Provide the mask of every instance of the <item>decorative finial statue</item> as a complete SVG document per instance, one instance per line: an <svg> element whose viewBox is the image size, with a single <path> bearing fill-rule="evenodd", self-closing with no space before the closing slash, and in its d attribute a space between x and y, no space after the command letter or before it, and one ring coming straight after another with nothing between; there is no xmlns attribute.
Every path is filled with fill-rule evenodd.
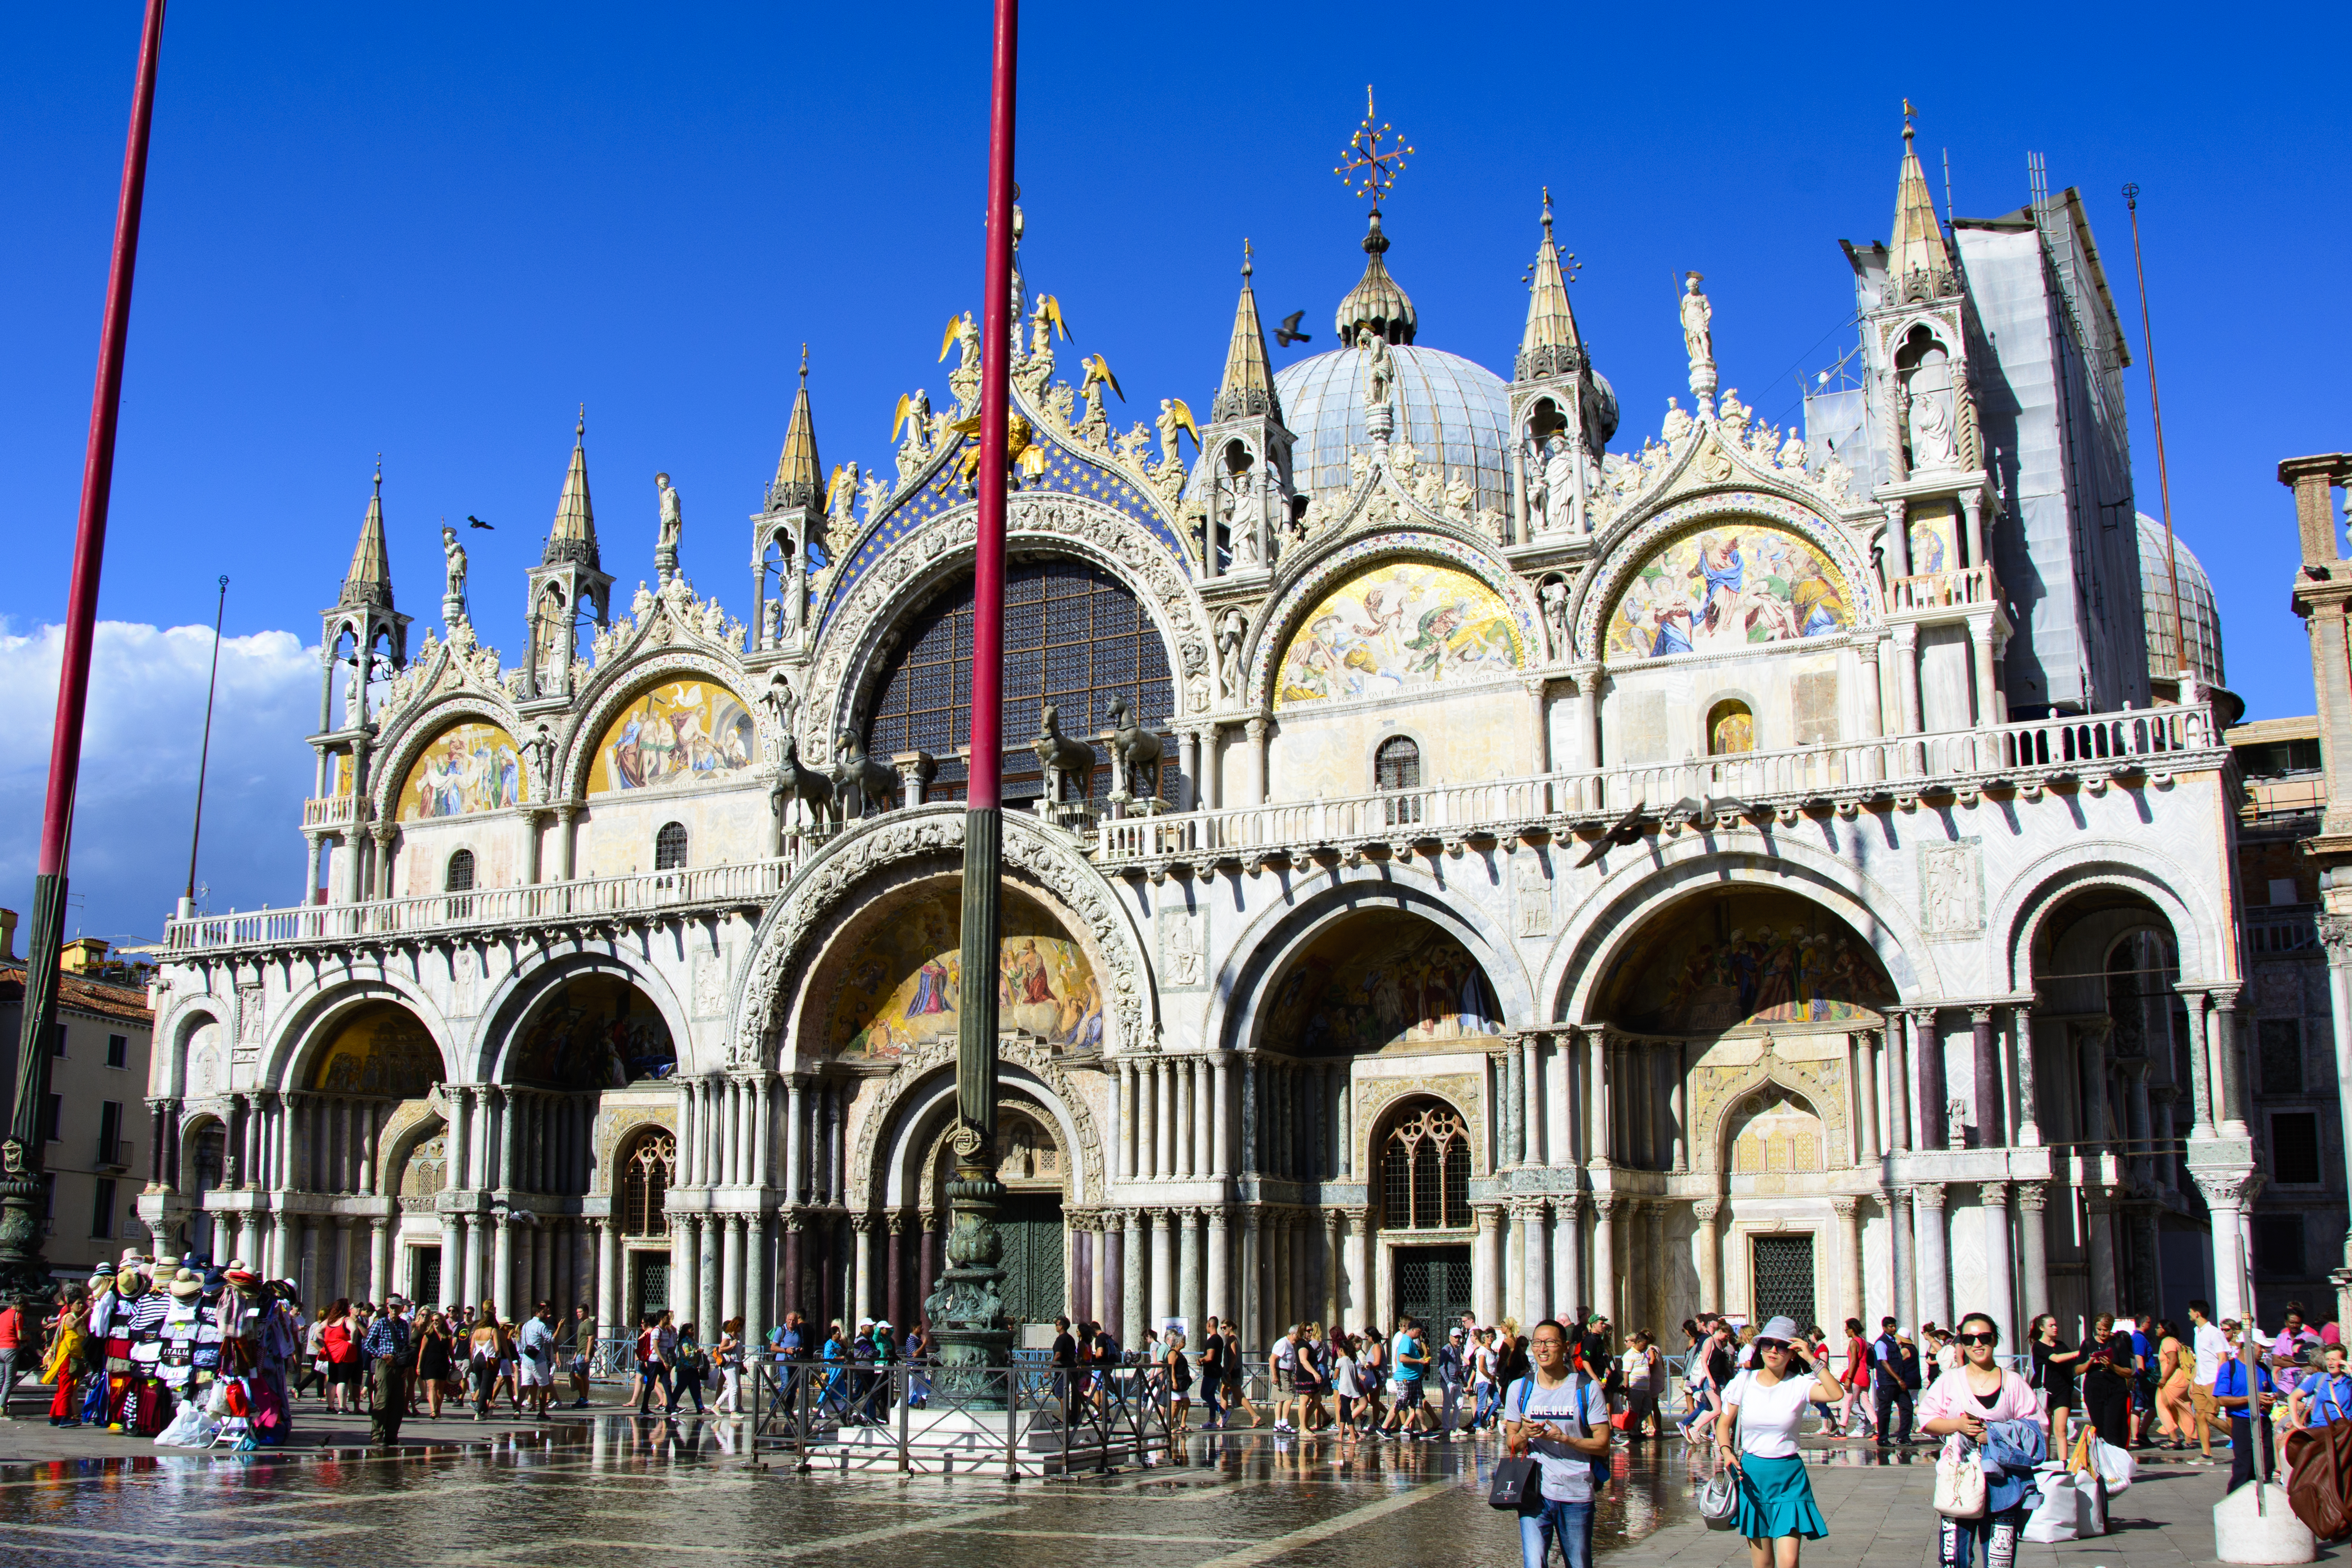
<svg viewBox="0 0 2352 1568"><path fill-rule="evenodd" d="M467 564L467 552L455 530L444 522L441 530L445 553L445 592L443 612L445 626L454 627L467 619L466 593Z"/></svg>
<svg viewBox="0 0 2352 1568"><path fill-rule="evenodd" d="M1393 416L1390 399L1394 375L1394 363L1386 339L1368 327L1360 327L1356 345L1364 356L1365 398L1368 433L1375 442L1384 442L1391 432Z"/></svg>
<svg viewBox="0 0 2352 1568"><path fill-rule="evenodd" d="M678 547L682 528L682 509L679 496L667 473L656 473L656 480L659 500L659 521L656 556L657 575L662 585L667 586L677 574L678 563Z"/></svg>
<svg viewBox="0 0 2352 1568"><path fill-rule="evenodd" d="M1367 113L1343 152L1342 162L1333 171L1352 193L1369 199L1375 213L1415 149L1392 136L1392 124L1376 121L1372 86L1367 85Z"/></svg>
<svg viewBox="0 0 2352 1568"><path fill-rule="evenodd" d="M1694 270L1685 273L1685 291L1680 305L1680 315L1690 367L1689 386L1704 416L1717 387L1717 372L1711 340L1712 307L1700 287L1704 276Z"/></svg>

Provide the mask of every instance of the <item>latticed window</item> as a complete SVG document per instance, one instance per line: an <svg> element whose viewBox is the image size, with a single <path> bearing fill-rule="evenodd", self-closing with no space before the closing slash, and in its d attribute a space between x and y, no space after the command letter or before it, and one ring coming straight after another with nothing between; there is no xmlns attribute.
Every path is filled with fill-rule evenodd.
<svg viewBox="0 0 2352 1568"><path fill-rule="evenodd" d="M1431 1229L1467 1227L1472 1224L1468 1197L1471 1165L1470 1137L1461 1116L1446 1105L1429 1104L1402 1115L1389 1133L1383 1147L1384 1225L1388 1229Z"/></svg>
<svg viewBox="0 0 2352 1568"><path fill-rule="evenodd" d="M475 858L471 850L461 848L453 853L447 861L445 879L445 890L451 892L471 891L475 885Z"/></svg>
<svg viewBox="0 0 2352 1568"><path fill-rule="evenodd" d="M1418 791L1422 784L1421 756L1417 743L1408 737L1395 736L1382 742L1375 752L1375 788L1381 793ZM1386 802L1386 819L1389 826L1422 821L1422 803L1417 797Z"/></svg>
<svg viewBox="0 0 2352 1568"><path fill-rule="evenodd" d="M1175 710L1164 642L1140 603L1110 573L1067 558L1009 562L1006 567L1003 714L1003 793L1009 800L1042 795L1044 777L1032 749L1044 704L1056 704L1060 731L1072 739L1088 739L1108 729L1111 699L1124 695L1146 728L1162 728ZM970 743L972 582L967 575L945 589L906 624L903 642L877 679L866 737L867 756L887 763L892 755L920 750L937 758L940 769L928 794L934 800L964 798L968 767L959 752ZM1091 795L1103 799L1111 788L1108 752L1097 744ZM1169 743L1162 769L1163 797L1174 774L1174 747Z"/></svg>
<svg viewBox="0 0 2352 1568"><path fill-rule="evenodd" d="M683 868L688 861L688 831L681 823L671 822L665 825L657 831L655 841L654 868L657 871Z"/></svg>
<svg viewBox="0 0 2352 1568"><path fill-rule="evenodd" d="M666 1193L674 1177L677 1151L676 1135L665 1130L650 1129L639 1134L623 1158L620 1173L620 1215L623 1234L635 1236L659 1235L666 1229Z"/></svg>

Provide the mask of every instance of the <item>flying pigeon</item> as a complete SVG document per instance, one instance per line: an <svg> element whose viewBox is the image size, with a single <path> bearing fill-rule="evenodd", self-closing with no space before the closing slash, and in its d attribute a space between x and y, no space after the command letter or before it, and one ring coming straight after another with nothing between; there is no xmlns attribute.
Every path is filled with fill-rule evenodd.
<svg viewBox="0 0 2352 1568"><path fill-rule="evenodd" d="M467 520L471 528L488 530L494 530L494 525L482 520L469 513Z"/></svg>
<svg viewBox="0 0 2352 1568"><path fill-rule="evenodd" d="M1295 342L1305 342L1310 341L1311 333L1298 330L1305 311L1299 310L1291 313L1278 324L1276 333L1277 345L1286 347Z"/></svg>
<svg viewBox="0 0 2352 1568"><path fill-rule="evenodd" d="M1582 858L1577 864L1579 868L1595 862L1612 846L1636 844L1643 837L1642 826L1646 802L1638 801L1599 838L1592 843Z"/></svg>

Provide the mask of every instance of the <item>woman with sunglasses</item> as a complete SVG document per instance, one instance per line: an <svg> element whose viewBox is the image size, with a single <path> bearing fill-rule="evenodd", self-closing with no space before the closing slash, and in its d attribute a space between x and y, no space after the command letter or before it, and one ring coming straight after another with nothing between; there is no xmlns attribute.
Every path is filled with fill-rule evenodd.
<svg viewBox="0 0 2352 1568"><path fill-rule="evenodd" d="M1963 1355L1960 1368L1936 1379L1919 1403L1922 1433L1939 1437L1958 1432L1980 1444L1990 1424L2006 1421L2030 1422L2039 1427L2043 1418L2037 1395L2021 1375L2000 1367L1994 1358L2000 1337L1996 1324L1984 1313L1971 1313L1962 1319L1953 1342ZM1939 1563L1946 1568L1972 1568L1980 1542L1987 1565L2014 1562L2016 1543L2029 1510L2021 1505L1972 1520L1940 1519Z"/></svg>
<svg viewBox="0 0 2352 1568"><path fill-rule="evenodd" d="M1733 1377L1722 1394L1723 1409L1717 1425L1717 1454L1738 1477L1738 1528L1749 1542L1753 1568L1797 1568L1801 1539L1822 1537L1827 1531L1795 1440L1809 1402L1837 1400L1843 1392L1824 1363L1810 1369L1792 1347L1799 1330L1791 1319L1779 1315L1768 1321L1753 1340L1754 1365Z"/></svg>

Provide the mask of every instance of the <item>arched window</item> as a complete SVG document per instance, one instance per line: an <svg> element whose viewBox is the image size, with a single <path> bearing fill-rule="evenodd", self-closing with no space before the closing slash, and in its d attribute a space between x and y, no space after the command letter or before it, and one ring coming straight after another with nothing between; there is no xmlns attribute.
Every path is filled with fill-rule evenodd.
<svg viewBox="0 0 2352 1568"><path fill-rule="evenodd" d="M1422 784L1421 756L1416 742L1404 736L1393 736L1382 742L1375 751L1375 788L1383 794L1418 791ZM1385 803L1385 816L1388 826L1416 823L1422 820L1422 802L1417 798L1404 798Z"/></svg>
<svg viewBox="0 0 2352 1568"><path fill-rule="evenodd" d="M1055 704L1062 735L1088 741L1107 729L1108 702L1123 695L1147 724L1158 726L1177 709L1164 641L1148 612L1123 583L1100 567L1066 558L1008 562L1004 594L1003 792L1008 799L1034 798L1043 793L1043 774L1033 749L1044 704ZM936 758L940 770L928 793L931 801L963 800L968 767L959 750L969 745L972 583L968 575L945 589L904 624L902 641L875 680L866 752L877 762L920 749ZM1111 776L1108 753L1097 745L1091 794L1107 798ZM1163 794L1171 794L1175 768L1163 765Z"/></svg>
<svg viewBox="0 0 2352 1568"><path fill-rule="evenodd" d="M465 892L472 890L475 885L475 858L471 849L460 848L451 855L446 864L445 878L445 892Z"/></svg>
<svg viewBox="0 0 2352 1568"><path fill-rule="evenodd" d="M1428 1103L1402 1116L1391 1128L1383 1146L1384 1225L1389 1229L1465 1228L1472 1224L1467 1192L1471 1171L1470 1133L1459 1114L1444 1104Z"/></svg>
<svg viewBox="0 0 2352 1568"><path fill-rule="evenodd" d="M677 1150L676 1135L663 1129L649 1129L639 1134L621 1161L619 1213L623 1235L656 1236L666 1229L665 1209L667 1190L674 1176Z"/></svg>
<svg viewBox="0 0 2352 1568"><path fill-rule="evenodd" d="M657 830L655 841L654 868L657 871L684 868L688 859L688 831L682 824L670 821Z"/></svg>
<svg viewBox="0 0 2352 1568"><path fill-rule="evenodd" d="M1707 743L1709 755L1747 752L1755 750L1754 721L1752 712L1747 703L1735 699L1727 699L1715 704L1708 713Z"/></svg>

